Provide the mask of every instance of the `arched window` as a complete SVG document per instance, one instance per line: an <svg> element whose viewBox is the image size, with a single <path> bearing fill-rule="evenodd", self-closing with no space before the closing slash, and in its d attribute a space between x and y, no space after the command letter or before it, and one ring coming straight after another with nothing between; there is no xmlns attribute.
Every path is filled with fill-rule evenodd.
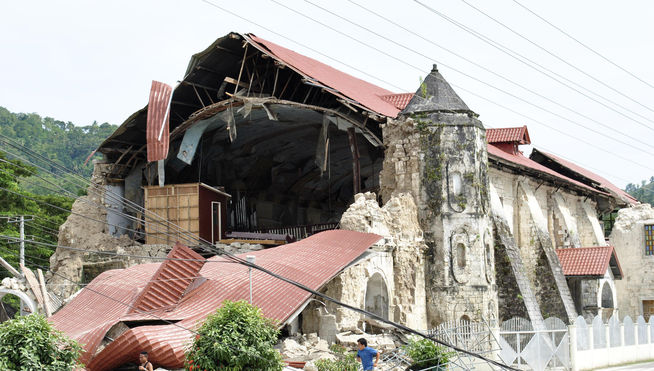
<svg viewBox="0 0 654 371"><path fill-rule="evenodd" d="M465 268L466 264L466 249L464 244L462 243L458 243L456 247L457 260L457 264L459 268Z"/></svg>
<svg viewBox="0 0 654 371"><path fill-rule="evenodd" d="M601 296L601 307L604 308L612 308L614 307L612 290L608 282L604 282L602 289Z"/></svg>
<svg viewBox="0 0 654 371"><path fill-rule="evenodd" d="M384 279L381 274L375 272L369 279L367 283L365 298L365 310L378 315L385 319L388 319L388 307L389 303L387 286Z"/></svg>

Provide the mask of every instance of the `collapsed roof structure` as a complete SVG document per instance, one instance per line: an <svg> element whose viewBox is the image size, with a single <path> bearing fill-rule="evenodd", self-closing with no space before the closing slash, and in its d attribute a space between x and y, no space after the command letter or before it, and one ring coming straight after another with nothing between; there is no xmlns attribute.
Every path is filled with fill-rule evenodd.
<svg viewBox="0 0 654 371"><path fill-rule="evenodd" d="M374 191L385 203L402 193L411 202L395 204L394 214L411 211L416 230L408 233L399 222L392 228L384 226L379 215L368 215L379 199L358 194L362 228L392 234L375 263L346 276L377 288L380 295L361 298L360 285L351 285L349 295L380 314L424 327L452 320L498 320L525 306L532 321L542 320L540 307L573 318L575 310L555 248L601 245L605 240L596 214L636 202L606 180L571 163L536 150L527 158L518 147L532 143L526 126L487 130L434 66L417 93L393 93L251 34L230 33L191 58L184 78L172 93L170 116L170 149L162 172L144 156L148 143L147 107L135 112L98 148L109 165L103 178L135 205L145 205L140 189L159 180L163 203L155 202L157 211L170 208L168 215L179 215L181 204L193 205L193 218L207 218L206 226L226 218L225 230L254 234L270 232L292 234L301 241L255 253L258 264L315 289L323 288L334 276L361 257L380 236L343 231L315 232L338 227L341 217L357 194ZM56 326L85 344L84 362L93 370L104 370L127 362L143 346L152 351L155 363L178 368L183 359L183 344L190 336L187 330L217 308L224 299L245 299L247 269L218 257L196 264L169 261L103 273L52 319ZM309 295L287 285L258 276L254 300L267 316L285 324L308 303ZM203 196L192 197L176 190L196 188L199 194L208 186L225 197L206 208L197 208ZM199 258L192 250L177 246L169 255ZM536 289L542 289L552 303L544 303ZM174 277L185 278L176 285L162 283ZM332 292L345 297L344 287L337 287ZM165 324L152 319L159 317L176 324Z"/></svg>
<svg viewBox="0 0 654 371"><path fill-rule="evenodd" d="M85 351L81 360L91 370L109 370L134 361L143 349L149 350L151 361L160 366L172 368L183 367L185 351L200 323L217 309L224 300L245 300L249 294L248 268L229 259L217 256L206 260L188 248L178 244L162 263L143 264L126 269L106 271L96 278L73 300L50 319L54 325L82 344ZM254 256L258 265L284 277L294 280L314 290L319 290L337 274L361 257L381 237L373 234L340 230L323 232L298 242L247 254ZM310 298L311 293L259 271L254 271L252 279L252 302L262 310L264 316L273 320L282 326L299 314Z"/></svg>

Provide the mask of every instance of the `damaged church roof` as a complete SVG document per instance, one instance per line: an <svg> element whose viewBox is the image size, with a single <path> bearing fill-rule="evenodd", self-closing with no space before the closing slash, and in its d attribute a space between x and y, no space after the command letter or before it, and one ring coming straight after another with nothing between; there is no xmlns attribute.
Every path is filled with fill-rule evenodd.
<svg viewBox="0 0 654 371"><path fill-rule="evenodd" d="M55 327L82 344L85 349L81 361L95 371L109 370L134 360L142 350L148 351L153 362L164 367L178 368L183 366L184 352L194 334L186 329L194 329L225 300L241 300L249 298L248 267L218 256L202 261L184 260L194 256L187 247L179 245L168 256L174 258L163 263L144 264L124 269L107 271L98 276L67 305L50 318ZM256 264L284 277L294 280L317 291L380 239L379 235L342 230L321 232L301 241L269 249L247 253L256 257ZM262 309L263 315L283 324L299 311L310 298L310 293L257 270L253 270L253 303ZM146 312L132 308L151 308ZM153 295L156 284L159 295ZM160 294L164 300L155 300ZM246 253L238 256L245 259Z"/></svg>
<svg viewBox="0 0 654 371"><path fill-rule="evenodd" d="M556 251L565 276L599 277L603 277L610 266L613 276L617 279L621 279L623 275L615 249L611 246L599 246L595 247L567 248L557 249Z"/></svg>
<svg viewBox="0 0 654 371"><path fill-rule="evenodd" d="M563 159L555 155L538 150L534 148L530 156L531 159L548 167L552 168L556 171L572 177L579 177L586 180L588 182L611 193L616 197L620 199L625 203L634 205L639 203L637 199L636 199L625 191L616 186L606 179L569 161Z"/></svg>

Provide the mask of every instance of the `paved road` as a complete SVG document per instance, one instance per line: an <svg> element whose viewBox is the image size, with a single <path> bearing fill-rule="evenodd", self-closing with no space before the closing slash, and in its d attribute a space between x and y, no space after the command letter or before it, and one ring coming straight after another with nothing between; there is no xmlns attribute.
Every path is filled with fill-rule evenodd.
<svg viewBox="0 0 654 371"><path fill-rule="evenodd" d="M654 370L654 362L649 362L645 363L642 363L624 366L618 367L599 369L598 369L594 371L649 371Z"/></svg>

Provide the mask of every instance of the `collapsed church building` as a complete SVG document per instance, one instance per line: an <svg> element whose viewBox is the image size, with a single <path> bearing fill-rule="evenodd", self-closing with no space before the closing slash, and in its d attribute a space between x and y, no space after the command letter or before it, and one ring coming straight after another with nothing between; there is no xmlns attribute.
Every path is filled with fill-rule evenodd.
<svg viewBox="0 0 654 371"><path fill-rule="evenodd" d="M59 248L51 260L51 284L63 283L59 295L65 300L74 293L63 280L91 282L92 289L110 295L120 285L121 301L141 309L98 303L91 292L82 291L52 317L55 325L85 343L85 361L99 371L118 366L144 348L158 365L180 367L189 333L149 318L147 313L192 326L217 309L223 299L248 299L246 270L217 269L207 251L189 241L189 234L219 248L239 252L279 245L252 253L273 272L286 273L333 298L416 329L428 329L448 321L499 322L518 315L530 319L537 329L551 315L570 323L578 316L609 315L617 306L615 282L623 277L617 252L607 243L599 216L636 203L634 199L604 179L569 162L537 149L525 157L520 146L531 144L527 126L488 130L434 67L415 94L391 92L251 34L231 33L192 57L184 78L172 93L167 143L147 125L147 107L134 113L98 149L105 159L95 163L94 188L73 207L81 214L92 213L95 219L108 220L104 225L73 214L61 229L59 245L131 254L139 257L102 256ZM281 289L256 293L253 300L288 333L315 333L332 343L340 330L374 328L382 325L358 313L302 295L293 296ZM168 254L209 258L204 264L160 262ZM183 278L177 287L153 287L162 274L168 279ZM148 161L147 152L168 149L163 161ZM91 199L106 205L104 212L85 205ZM231 275L241 275L236 286L228 286ZM157 214L135 211L130 205L137 205ZM176 334L169 338L157 335L157 330ZM309 259L312 255L325 257L320 262ZM191 310L190 302L202 308Z"/></svg>

